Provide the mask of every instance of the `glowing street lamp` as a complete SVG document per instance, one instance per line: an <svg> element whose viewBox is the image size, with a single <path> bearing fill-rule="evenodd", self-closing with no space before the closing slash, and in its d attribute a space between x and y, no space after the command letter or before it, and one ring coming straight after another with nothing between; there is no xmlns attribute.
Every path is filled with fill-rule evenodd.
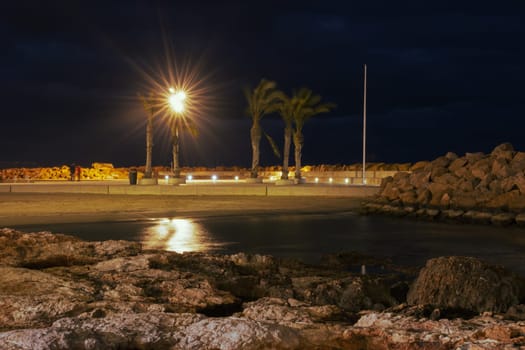
<svg viewBox="0 0 525 350"><path fill-rule="evenodd" d="M185 103L187 96L185 92L181 90L176 91L172 86L169 90L168 101L168 105L172 112L174 117L171 123L171 128L173 140L172 150L173 158L172 171L174 175L175 181L180 181L180 173L181 171L179 161L179 145L180 141L179 136L179 132L181 120L180 116L184 112L185 108Z"/></svg>
<svg viewBox="0 0 525 350"><path fill-rule="evenodd" d="M170 94L168 98L168 101L169 105L173 112L178 113L180 114L184 112L185 107L184 102L186 98L187 97L185 92L183 91L176 91L172 88L169 89Z"/></svg>

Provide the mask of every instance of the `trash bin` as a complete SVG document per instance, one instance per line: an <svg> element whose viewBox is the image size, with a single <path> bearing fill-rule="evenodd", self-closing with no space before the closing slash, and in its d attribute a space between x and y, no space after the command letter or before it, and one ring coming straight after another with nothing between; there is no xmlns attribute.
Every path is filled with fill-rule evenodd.
<svg viewBox="0 0 525 350"><path fill-rule="evenodd" d="M137 183L137 170L133 169L129 171L129 179L130 185L136 185Z"/></svg>

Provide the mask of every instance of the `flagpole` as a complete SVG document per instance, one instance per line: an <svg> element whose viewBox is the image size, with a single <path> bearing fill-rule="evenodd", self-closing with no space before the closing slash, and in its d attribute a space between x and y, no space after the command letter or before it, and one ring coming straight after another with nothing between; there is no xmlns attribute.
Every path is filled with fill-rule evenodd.
<svg viewBox="0 0 525 350"><path fill-rule="evenodd" d="M366 177L366 122L366 108L367 86L367 66L368 65L364 64L364 91L363 112L363 154L362 159L363 163L362 168L362 182L365 186L367 182Z"/></svg>

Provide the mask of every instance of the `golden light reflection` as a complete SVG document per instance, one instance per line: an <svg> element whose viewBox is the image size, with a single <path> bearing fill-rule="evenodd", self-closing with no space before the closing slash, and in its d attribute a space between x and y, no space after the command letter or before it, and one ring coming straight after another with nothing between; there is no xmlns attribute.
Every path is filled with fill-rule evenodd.
<svg viewBox="0 0 525 350"><path fill-rule="evenodd" d="M143 236L143 244L146 249L159 249L178 252L178 253L189 252L204 252L209 251L218 246L223 245L212 242L210 235L201 224L195 222L189 219L169 219L165 218L160 220L154 225L145 229Z"/></svg>

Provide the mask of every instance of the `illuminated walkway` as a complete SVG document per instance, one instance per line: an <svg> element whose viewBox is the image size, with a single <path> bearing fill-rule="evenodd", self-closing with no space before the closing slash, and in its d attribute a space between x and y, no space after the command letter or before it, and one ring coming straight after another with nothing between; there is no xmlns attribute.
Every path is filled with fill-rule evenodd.
<svg viewBox="0 0 525 350"><path fill-rule="evenodd" d="M194 181L181 185L169 185L165 184L151 185L129 185L127 181L112 180L112 181L48 182L23 183L0 183L0 192L25 193L84 193L99 194L160 195L203 196L288 196L328 196L351 197L367 197L379 192L379 186L346 185L336 184L307 184L283 186L277 186L273 183L247 184L241 181Z"/></svg>

